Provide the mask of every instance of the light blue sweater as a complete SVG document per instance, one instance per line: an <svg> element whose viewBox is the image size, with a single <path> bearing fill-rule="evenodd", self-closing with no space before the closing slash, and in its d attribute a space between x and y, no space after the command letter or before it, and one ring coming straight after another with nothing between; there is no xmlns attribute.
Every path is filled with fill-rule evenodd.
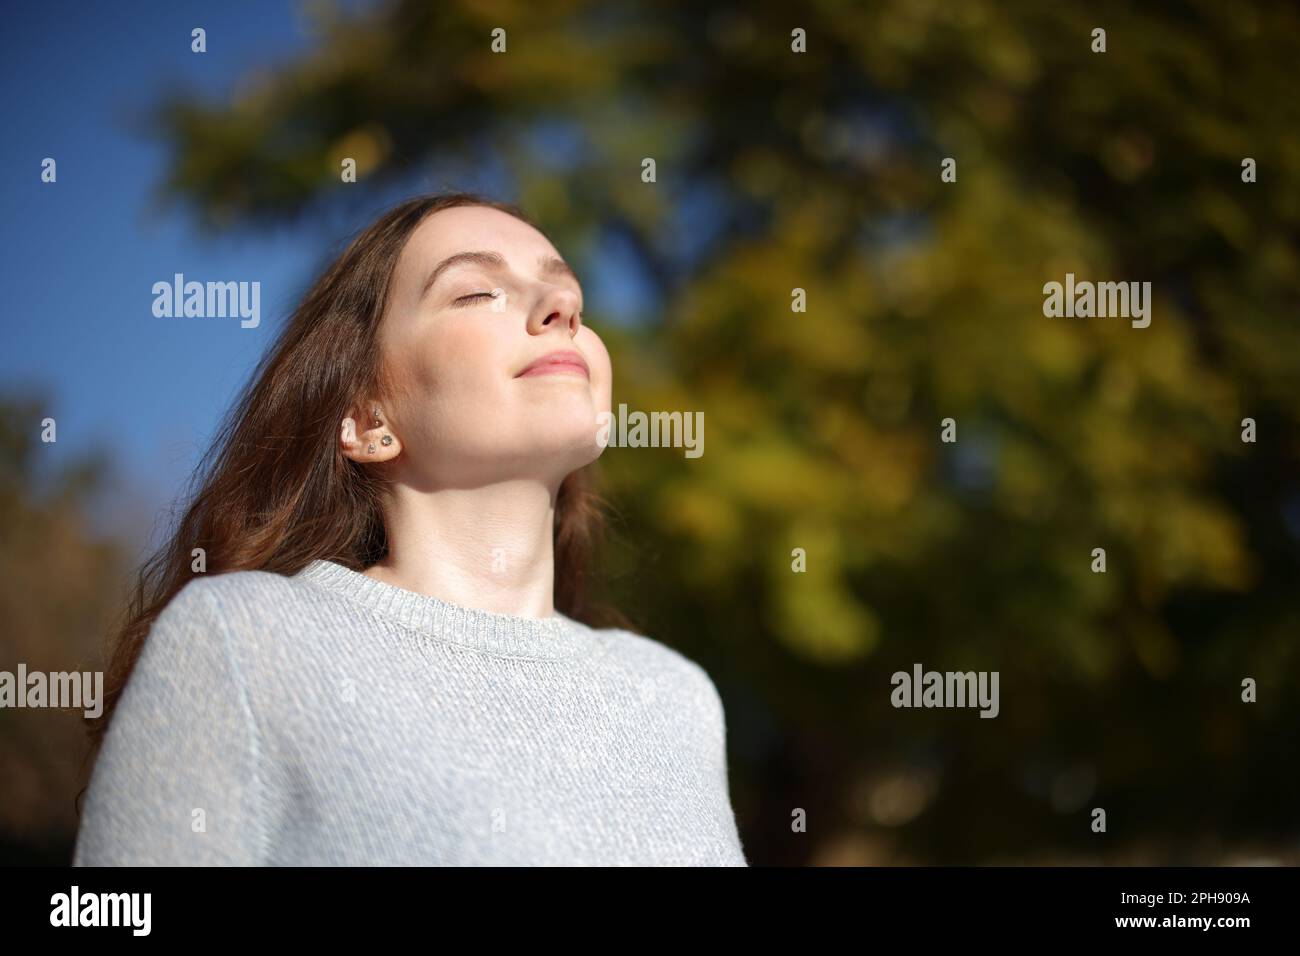
<svg viewBox="0 0 1300 956"><path fill-rule="evenodd" d="M261 572L237 572L196 579L185 586L158 616L109 726L84 802L73 865L747 865L729 797L724 711L715 686L700 665L655 640L619 629L593 629L562 615L543 619L508 616L455 605L370 578L336 563L316 561L293 577Z"/></svg>

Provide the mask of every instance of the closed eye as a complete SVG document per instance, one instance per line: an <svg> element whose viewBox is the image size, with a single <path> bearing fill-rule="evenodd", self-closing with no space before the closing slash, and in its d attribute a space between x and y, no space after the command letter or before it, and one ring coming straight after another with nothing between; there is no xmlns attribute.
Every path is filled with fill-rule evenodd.
<svg viewBox="0 0 1300 956"><path fill-rule="evenodd" d="M495 291L491 292L479 292L466 295L453 300L453 304L459 304L468 302L483 298L498 298L498 293ZM578 318L581 320L585 317L581 309L578 313Z"/></svg>
<svg viewBox="0 0 1300 956"><path fill-rule="evenodd" d="M460 297L453 301L458 304L482 298L498 298L497 294L493 292L479 292Z"/></svg>

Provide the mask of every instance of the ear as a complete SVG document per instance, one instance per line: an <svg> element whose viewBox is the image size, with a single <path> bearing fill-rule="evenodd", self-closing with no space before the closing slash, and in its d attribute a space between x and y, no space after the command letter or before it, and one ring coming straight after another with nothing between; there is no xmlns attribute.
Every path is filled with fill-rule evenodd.
<svg viewBox="0 0 1300 956"><path fill-rule="evenodd" d="M349 415L342 420L339 439L341 452L350 459L362 463L379 463L394 459L401 451L401 443L394 431L386 422L380 405L375 403L350 409Z"/></svg>

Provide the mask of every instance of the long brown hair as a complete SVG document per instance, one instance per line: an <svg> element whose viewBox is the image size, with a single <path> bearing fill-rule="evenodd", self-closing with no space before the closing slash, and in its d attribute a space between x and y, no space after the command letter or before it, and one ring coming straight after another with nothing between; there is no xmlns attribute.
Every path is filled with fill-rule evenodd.
<svg viewBox="0 0 1300 956"><path fill-rule="evenodd" d="M142 565L123 621L108 651L104 708L98 718L86 718L92 754L101 740L156 616L192 577L192 549L204 548L207 574L255 569L292 576L316 559L329 559L360 571L384 557L387 547L381 508L382 478L342 454L337 441L339 424L360 396L387 393L377 336L397 258L414 229L430 214L454 206L479 205L498 209L538 228L519 208L471 193L455 192L411 198L386 212L358 235L313 284L258 366L190 481L196 489L169 540ZM586 586L591 552L604 530L603 504L593 489L588 467L571 473L559 487L554 528L555 608L573 618L594 624L599 620L626 627L626 620L613 609L588 607Z"/></svg>

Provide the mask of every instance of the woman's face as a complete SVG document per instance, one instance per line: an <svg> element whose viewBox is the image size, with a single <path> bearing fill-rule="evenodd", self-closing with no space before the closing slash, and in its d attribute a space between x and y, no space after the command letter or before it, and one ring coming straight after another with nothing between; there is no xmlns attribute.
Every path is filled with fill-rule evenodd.
<svg viewBox="0 0 1300 956"><path fill-rule="evenodd" d="M427 217L412 234L398 260L379 337L387 375L395 393L375 403L394 442L367 456L363 440L359 460L394 460L401 478L420 487L463 487L512 478L539 478L555 483L600 455L598 414L610 410L612 372L608 353L598 335L582 322L583 290L545 235L511 215L489 207L467 206L442 210ZM363 408L356 429L364 436L374 424Z"/></svg>

